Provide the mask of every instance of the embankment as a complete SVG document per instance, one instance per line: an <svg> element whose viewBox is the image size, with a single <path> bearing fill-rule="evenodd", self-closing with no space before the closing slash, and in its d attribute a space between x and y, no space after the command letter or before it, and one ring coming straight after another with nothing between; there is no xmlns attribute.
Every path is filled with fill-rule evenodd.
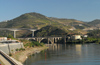
<svg viewBox="0 0 100 65"><path fill-rule="evenodd" d="M48 48L45 46L41 47L41 46L38 47L33 47L25 49L25 51L20 51L13 54L12 55L13 58L21 62L21 63L25 63L24 62L28 57L29 55L33 54L38 53L43 50Z"/></svg>

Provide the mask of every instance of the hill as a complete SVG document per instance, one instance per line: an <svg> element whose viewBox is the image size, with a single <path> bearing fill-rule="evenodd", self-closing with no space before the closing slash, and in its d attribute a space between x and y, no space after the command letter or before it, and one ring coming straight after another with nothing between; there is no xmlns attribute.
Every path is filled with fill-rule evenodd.
<svg viewBox="0 0 100 65"><path fill-rule="evenodd" d="M54 17L50 18L52 17L47 17L41 14L33 12L34 13L27 13L20 16L14 19L10 20L6 22L0 22L0 28L4 28L2 27L9 28L41 28L48 25L52 25L63 29L68 29L74 26L74 27L78 28L82 28L83 27L84 28L89 26L85 23L84 22L73 19L67 19L53 18ZM78 26L81 25L83 26Z"/></svg>
<svg viewBox="0 0 100 65"><path fill-rule="evenodd" d="M90 25L96 27L100 27L100 19L95 19L97 20L94 20L88 23Z"/></svg>
<svg viewBox="0 0 100 65"><path fill-rule="evenodd" d="M75 27L77 29L83 29L87 27L89 27L91 26L86 23L82 21L80 21L73 19L69 19L57 18L50 17L49 19L55 22L57 22L61 24L70 28L71 27Z"/></svg>
<svg viewBox="0 0 100 65"><path fill-rule="evenodd" d="M88 34L89 37L98 38L100 38L100 30L92 30L94 31L90 31Z"/></svg>
<svg viewBox="0 0 100 65"><path fill-rule="evenodd" d="M27 13L23 14L18 17L15 18L11 20L9 20L5 22L0 22L0 28L34 28L41 29L41 28L46 26L51 25L60 29L66 32L70 31L69 30L69 29L74 28L79 29L83 29L87 27L89 27L89 25L81 21L80 21L73 19L65 19L61 18L47 17L43 15L38 13L33 12L31 13ZM8 34L8 31L0 31L0 35L2 36L3 35L7 32L7 34L5 35L9 35L10 33L12 34L14 33L9 31L9 32ZM19 37L20 35L23 36L22 34L23 32L24 34L25 35L28 31L27 31L22 31L17 33L20 33ZM25 33L24 32L27 32Z"/></svg>
<svg viewBox="0 0 100 65"><path fill-rule="evenodd" d="M47 26L47 22L49 24L51 22L53 21L51 21L45 17L45 16L38 13L27 13L25 14L24 14L16 18L6 22L5 28L32 28L39 27L36 25L40 25L38 26L41 27L45 25L46 24ZM1 23L0 24L2 25L5 23L3 22Z"/></svg>
<svg viewBox="0 0 100 65"><path fill-rule="evenodd" d="M67 33L65 31L53 26L49 25L49 26L44 27L39 30L35 32L35 36L38 37L51 36L56 36L65 35Z"/></svg>

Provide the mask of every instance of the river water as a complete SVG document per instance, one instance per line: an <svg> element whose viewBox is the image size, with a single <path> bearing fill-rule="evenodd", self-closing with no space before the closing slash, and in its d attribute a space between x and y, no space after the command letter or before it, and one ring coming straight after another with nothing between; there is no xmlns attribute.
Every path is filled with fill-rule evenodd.
<svg viewBox="0 0 100 65"><path fill-rule="evenodd" d="M41 52L41 53L36 54L29 56L29 58L25 61L24 65L100 65L100 45L98 44L80 44L66 45L59 44L55 44L53 45L48 45L49 47L49 49Z"/></svg>

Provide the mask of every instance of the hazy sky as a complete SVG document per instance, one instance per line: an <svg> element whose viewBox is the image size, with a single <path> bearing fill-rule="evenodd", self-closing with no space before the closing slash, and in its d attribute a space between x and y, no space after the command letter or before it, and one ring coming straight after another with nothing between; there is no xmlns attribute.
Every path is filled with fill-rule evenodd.
<svg viewBox="0 0 100 65"><path fill-rule="evenodd" d="M44 15L50 17L65 18L71 19L75 19L83 21L91 21L95 19L100 19L100 0L0 0L0 21L9 20L17 17L25 13L36 12Z"/></svg>

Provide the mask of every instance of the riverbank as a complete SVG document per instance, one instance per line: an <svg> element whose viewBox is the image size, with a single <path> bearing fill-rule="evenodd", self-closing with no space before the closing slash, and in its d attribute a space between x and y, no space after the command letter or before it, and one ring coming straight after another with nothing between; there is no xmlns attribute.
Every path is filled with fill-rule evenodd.
<svg viewBox="0 0 100 65"><path fill-rule="evenodd" d="M19 51L11 55L13 56L10 56L17 60L21 62L22 63L26 62L25 61L28 57L28 56L33 54L38 53L43 50L44 50L48 48L45 46L41 47L43 46L37 46L33 47L27 48L23 51Z"/></svg>

